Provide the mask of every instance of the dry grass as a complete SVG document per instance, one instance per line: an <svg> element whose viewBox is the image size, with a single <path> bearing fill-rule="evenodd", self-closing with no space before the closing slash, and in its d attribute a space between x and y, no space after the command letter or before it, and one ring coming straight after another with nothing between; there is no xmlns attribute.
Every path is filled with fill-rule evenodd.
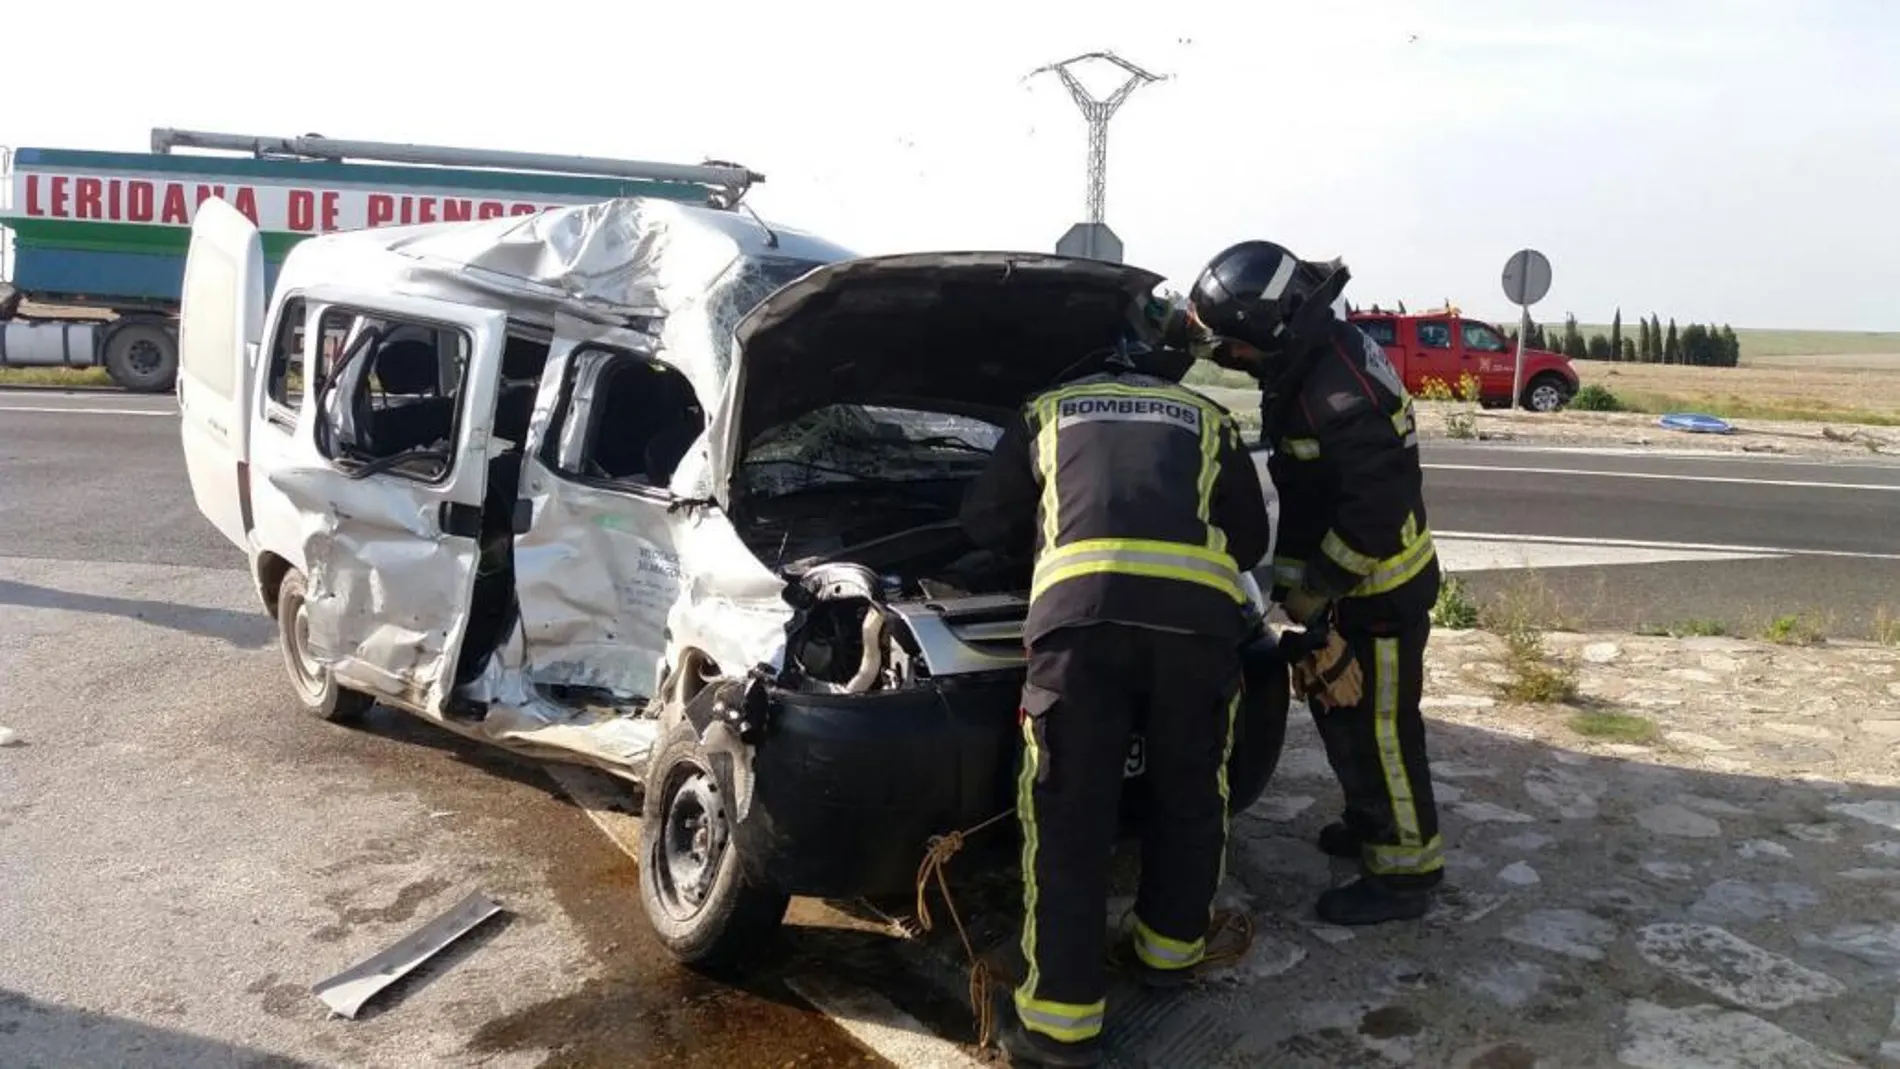
<svg viewBox="0 0 1900 1069"><path fill-rule="evenodd" d="M0 368L0 386L85 387L111 386L111 380L103 368L87 368L81 369L49 367Z"/></svg>
<svg viewBox="0 0 1900 1069"><path fill-rule="evenodd" d="M1891 610L1883 606L1876 611L1872 629L1872 637L1881 645L1891 647L1900 647L1900 618Z"/></svg>
<svg viewBox="0 0 1900 1069"><path fill-rule="evenodd" d="M1647 412L1700 411L1732 418L1790 419L1900 425L1900 361L1886 371L1827 367L1763 367L1713 368L1578 361L1575 365L1584 383L1604 386L1628 409Z"/></svg>
<svg viewBox="0 0 1900 1069"><path fill-rule="evenodd" d="M1613 711L1583 711L1572 715L1568 722L1571 729L1579 735L1602 740L1640 744L1652 743L1661 736L1661 731L1655 722L1640 716Z"/></svg>

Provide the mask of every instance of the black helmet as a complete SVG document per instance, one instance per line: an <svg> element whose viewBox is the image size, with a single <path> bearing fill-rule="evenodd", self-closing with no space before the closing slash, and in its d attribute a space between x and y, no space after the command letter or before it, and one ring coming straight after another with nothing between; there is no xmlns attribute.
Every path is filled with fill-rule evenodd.
<svg viewBox="0 0 1900 1069"><path fill-rule="evenodd" d="M1189 294L1189 304L1195 319L1215 335L1239 340L1271 356L1297 349L1303 340L1313 338L1332 314L1330 308L1345 286L1350 274L1340 261L1323 264L1302 261L1290 251L1274 243L1256 240L1236 244L1216 255L1201 272Z"/></svg>

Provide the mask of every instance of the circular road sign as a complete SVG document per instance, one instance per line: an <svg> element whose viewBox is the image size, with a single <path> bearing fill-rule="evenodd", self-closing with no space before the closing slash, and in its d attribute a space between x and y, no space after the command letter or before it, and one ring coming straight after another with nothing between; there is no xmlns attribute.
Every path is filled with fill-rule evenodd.
<svg viewBox="0 0 1900 1069"><path fill-rule="evenodd" d="M1510 302L1526 308L1540 301L1547 295L1552 279L1551 265L1544 255L1534 249L1523 249L1513 254L1505 266L1502 278L1504 291Z"/></svg>

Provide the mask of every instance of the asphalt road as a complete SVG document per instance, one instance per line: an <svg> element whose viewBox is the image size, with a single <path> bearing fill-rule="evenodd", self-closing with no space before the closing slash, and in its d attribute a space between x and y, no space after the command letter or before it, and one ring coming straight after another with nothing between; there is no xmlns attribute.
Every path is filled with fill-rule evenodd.
<svg viewBox="0 0 1900 1069"><path fill-rule="evenodd" d="M1755 631L1776 617L1803 613L1836 638L1869 638L1882 614L1900 618L1900 464L1717 457L1663 457L1621 453L1430 443L1425 452L1427 496L1433 529L1445 537L1499 535L1546 541L1522 543L1540 551L1538 582L1548 587L1565 612L1583 624L1617 628L1665 626L1689 620L1720 621L1741 634ZM1625 556L1628 563L1563 567L1563 555L1581 550ZM1482 592L1524 579L1503 571L1476 571L1471 582ZM1641 564L1644 557L1675 558Z"/></svg>
<svg viewBox="0 0 1900 1069"><path fill-rule="evenodd" d="M713 984L671 967L646 935L627 858L540 768L484 751L390 713L350 731L293 716L269 621L253 606L238 556L195 513L183 471L171 398L0 390L0 721L25 740L0 755L0 1065L376 1065L859 1064L878 1061L854 1036L890 1053L927 1030L865 1026L881 1005L861 988L902 989L876 945L810 916L787 952L746 989ZM1426 452L1429 502L1448 557L1481 589L1523 581L1526 566L1579 622L1624 626L1720 617L1738 628L1799 609L1820 612L1836 635L1864 634L1880 607L1900 608L1900 467L1773 460L1711 460L1433 443ZM356 1021L328 1020L308 986L382 947L478 886L501 900L510 914L427 967ZM832 1021L800 1000L846 974L860 989L823 992ZM897 1000L941 1030L956 1013L930 1016L909 992ZM899 1064L932 1064L935 1046Z"/></svg>

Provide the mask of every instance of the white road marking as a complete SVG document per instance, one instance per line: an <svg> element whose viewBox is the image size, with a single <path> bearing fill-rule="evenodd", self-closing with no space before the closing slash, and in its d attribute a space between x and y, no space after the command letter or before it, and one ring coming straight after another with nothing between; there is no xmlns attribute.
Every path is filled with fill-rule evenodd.
<svg viewBox="0 0 1900 1069"><path fill-rule="evenodd" d="M787 986L864 1046L894 1065L927 1069L978 1069L981 1064L960 1046L935 1035L927 1027L877 993L839 981L836 977L809 970L786 980ZM619 850L639 863L640 817L621 811L619 805L628 797L619 783L602 773L568 764L550 763L544 766L552 779Z"/></svg>
<svg viewBox="0 0 1900 1069"><path fill-rule="evenodd" d="M1757 485L1804 488L1900 492L1900 484L1891 485L1755 478L1731 476L1695 475L1670 473L1595 470L1589 469L1555 468L1436 463L1427 462L1420 465L1428 470L1468 471L1490 473L1531 473L1558 476L1575 476Z"/></svg>
<svg viewBox="0 0 1900 1069"><path fill-rule="evenodd" d="M126 408L78 407L74 406L43 406L5 405L0 407L0 412L17 412L51 414L77 414L124 415L154 417L175 417L179 414L175 411Z"/></svg>
<svg viewBox="0 0 1900 1069"><path fill-rule="evenodd" d="M1757 552L1724 552L1583 544L1523 542L1505 538L1479 537L1457 537L1435 534L1434 539L1443 567L1450 572L1485 571L1737 560L1770 559L1776 554Z"/></svg>
<svg viewBox="0 0 1900 1069"><path fill-rule="evenodd" d="M1494 541L1573 546L1600 546L1723 554L1740 554L1758 556L1816 556L1855 559L1900 561L1900 553L1884 553L1723 544L1692 543L1619 539L1509 534L1505 533L1433 531L1435 541L1454 540Z"/></svg>

